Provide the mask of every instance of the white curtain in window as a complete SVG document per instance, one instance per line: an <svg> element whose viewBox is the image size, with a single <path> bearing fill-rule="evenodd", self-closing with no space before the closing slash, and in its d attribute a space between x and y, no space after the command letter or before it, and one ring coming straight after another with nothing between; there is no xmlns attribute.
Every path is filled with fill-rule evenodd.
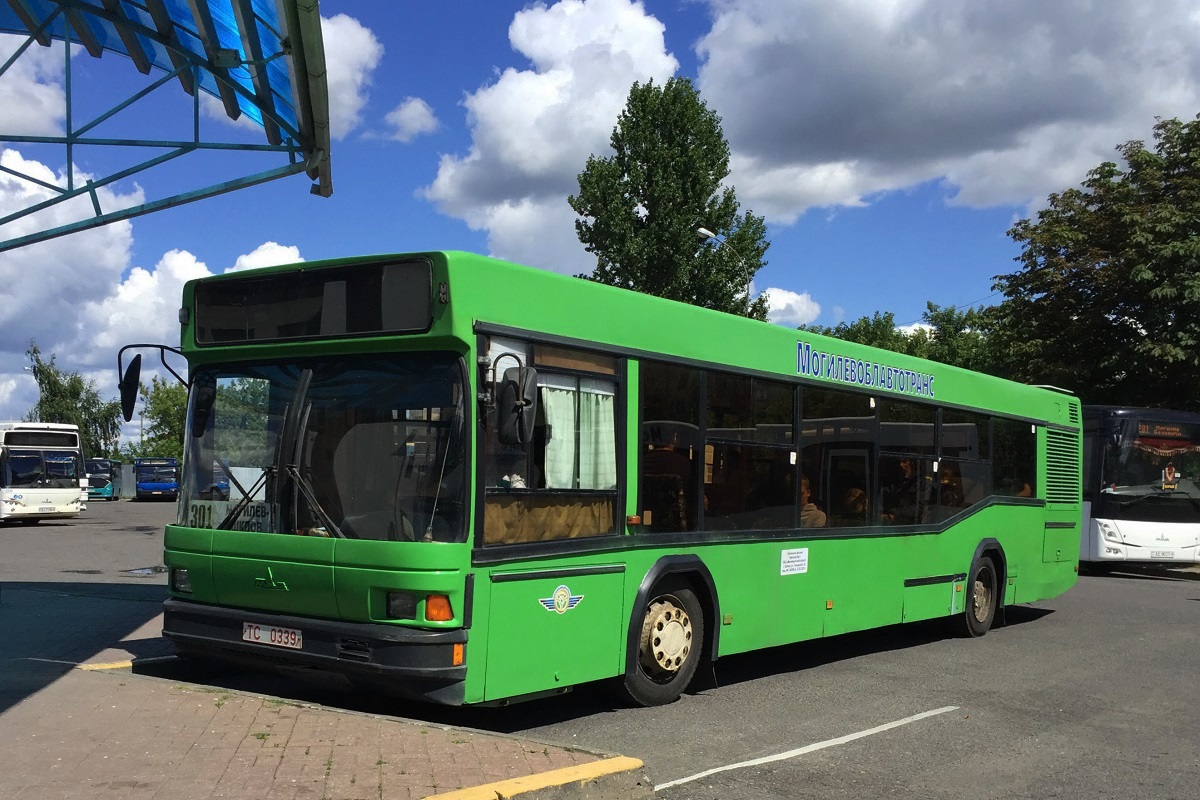
<svg viewBox="0 0 1200 800"><path fill-rule="evenodd" d="M580 432L579 487L587 489L615 489L616 483L614 401L615 388L613 383L584 377L580 382Z"/></svg>
<svg viewBox="0 0 1200 800"><path fill-rule="evenodd" d="M615 489L616 483L614 399L615 389L613 382L594 379L542 374L539 379L545 421L551 426L552 434L545 451L545 480L547 488Z"/></svg>
<svg viewBox="0 0 1200 800"><path fill-rule="evenodd" d="M545 450L544 480L547 488L574 488L576 455L575 448L575 422L576 382L574 378L566 376L539 374L538 383L541 390L542 411L545 421L550 427L551 435Z"/></svg>

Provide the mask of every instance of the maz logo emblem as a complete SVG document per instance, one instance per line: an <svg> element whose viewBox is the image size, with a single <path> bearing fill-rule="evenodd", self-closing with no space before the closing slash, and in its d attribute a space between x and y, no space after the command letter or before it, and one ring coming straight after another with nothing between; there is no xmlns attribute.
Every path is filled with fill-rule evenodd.
<svg viewBox="0 0 1200 800"><path fill-rule="evenodd" d="M256 587L273 591L289 591L286 583L282 581L276 581L273 576L272 570L269 566L267 569L267 578L255 577L255 583Z"/></svg>

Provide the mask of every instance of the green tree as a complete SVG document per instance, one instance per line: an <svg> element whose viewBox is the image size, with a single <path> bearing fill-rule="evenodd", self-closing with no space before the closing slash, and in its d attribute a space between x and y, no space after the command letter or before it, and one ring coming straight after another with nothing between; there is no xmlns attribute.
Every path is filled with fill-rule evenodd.
<svg viewBox="0 0 1200 800"><path fill-rule="evenodd" d="M31 362L33 376L39 387L39 401L25 416L25 420L76 425L80 430L85 456L94 457L115 455L120 434L121 409L117 399L103 401L93 382L74 372L65 372L57 367L53 353L47 361L35 342L31 340L26 354Z"/></svg>
<svg viewBox="0 0 1200 800"><path fill-rule="evenodd" d="M175 380L153 376L149 388L144 383L139 387L145 426L139 455L147 457L171 457L182 458L187 402L187 387Z"/></svg>
<svg viewBox="0 0 1200 800"><path fill-rule="evenodd" d="M833 327L813 325L800 328L811 332L909 355L925 355L920 350L925 337L915 338L899 329L895 323L894 314L890 312L876 312L870 317L865 316L853 322L842 322Z"/></svg>
<svg viewBox="0 0 1200 800"><path fill-rule="evenodd" d="M591 280L758 319L766 319L767 303L763 295L751 301L749 284L763 264L768 245L764 220L748 212L740 215L734 190L722 183L729 174L729 148L721 129L719 117L702 101L688 78L672 78L662 86L634 83L610 140L613 156L591 156L578 178L579 192L567 200L580 218L575 221L578 238L597 259ZM718 244L705 242L696 232L702 227L716 234Z"/></svg>
<svg viewBox="0 0 1200 800"><path fill-rule="evenodd" d="M923 326L915 327L910 333L899 329L891 312L876 312L870 317L865 316L853 322L843 322L834 327L820 326L807 326L802 329L821 334L982 372L998 372L990 334L991 321L988 309L970 309L962 311L953 306L943 307L928 301L926 310L922 315Z"/></svg>
<svg viewBox="0 0 1200 800"><path fill-rule="evenodd" d="M1048 205L1035 220L1020 220L1008 233L1022 248L1019 272L996 276L996 286L1007 298L994 311L996 348L1003 356L1005 370L1018 379L1073 389L1085 402L1141 405L1200 410L1200 271L1200 119L1185 123L1177 119L1160 120L1155 126L1153 150L1135 139L1117 147L1125 166L1107 161L1089 172L1081 187L1050 195Z"/></svg>

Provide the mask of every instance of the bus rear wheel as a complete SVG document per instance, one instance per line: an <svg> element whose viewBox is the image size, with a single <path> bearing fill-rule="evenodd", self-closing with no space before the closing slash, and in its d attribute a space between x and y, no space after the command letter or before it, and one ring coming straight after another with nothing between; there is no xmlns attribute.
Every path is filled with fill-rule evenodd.
<svg viewBox="0 0 1200 800"><path fill-rule="evenodd" d="M955 619L956 632L961 636L969 638L982 637L990 629L996 616L998 600L997 593L998 582L995 564L991 557L984 556L974 566L967 585L967 595L964 612Z"/></svg>
<svg viewBox="0 0 1200 800"><path fill-rule="evenodd" d="M703 653L704 627L703 610L694 593L683 585L658 587L645 609L638 641L638 651L635 664L625 675L623 685L625 695L635 703L644 706L665 705L678 699L693 677Z"/></svg>

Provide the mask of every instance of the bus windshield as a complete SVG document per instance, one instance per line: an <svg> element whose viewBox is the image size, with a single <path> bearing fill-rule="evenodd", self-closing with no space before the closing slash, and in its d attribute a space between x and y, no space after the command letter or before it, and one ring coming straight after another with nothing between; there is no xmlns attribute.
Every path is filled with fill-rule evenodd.
<svg viewBox="0 0 1200 800"><path fill-rule="evenodd" d="M463 365L455 353L422 353L383 357L343 358L287 363L208 366L195 370L187 420L185 484L181 487L180 524L193 527L398 541L465 541L465 523Z"/></svg>
<svg viewBox="0 0 1200 800"><path fill-rule="evenodd" d="M1200 425L1159 422L1143 418L1121 420L1111 432L1105 447L1103 472L1104 491L1132 500L1145 497L1164 499L1175 497L1187 502L1200 498L1197 483L1200 479Z"/></svg>
<svg viewBox="0 0 1200 800"><path fill-rule="evenodd" d="M80 472L78 458L74 454L26 449L13 449L9 456L9 465L11 477L9 485L15 487L71 488L78 488Z"/></svg>

